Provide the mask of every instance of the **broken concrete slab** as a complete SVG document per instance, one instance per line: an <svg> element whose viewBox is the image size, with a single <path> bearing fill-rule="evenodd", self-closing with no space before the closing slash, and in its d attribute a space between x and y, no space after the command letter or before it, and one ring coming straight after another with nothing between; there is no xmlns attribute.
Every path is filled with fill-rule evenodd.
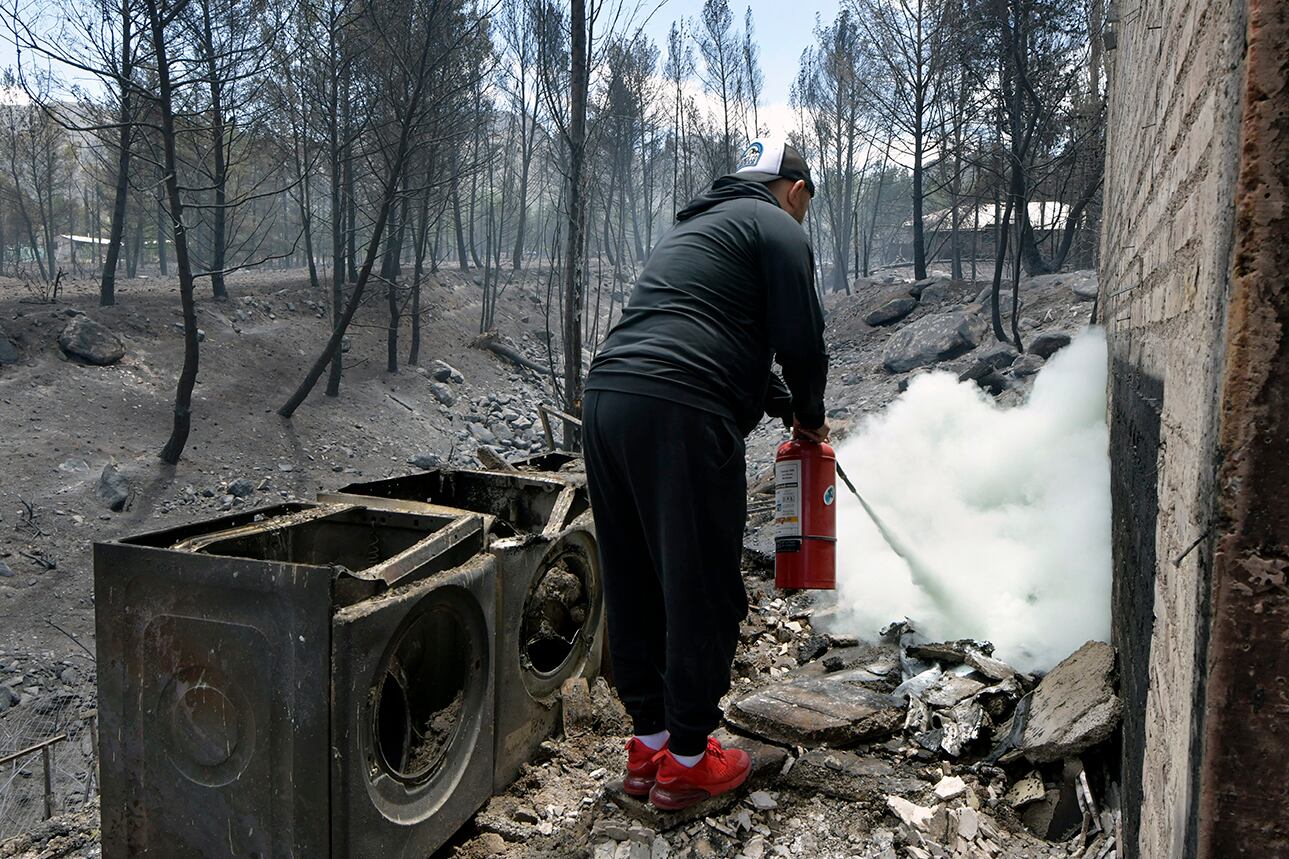
<svg viewBox="0 0 1289 859"><path fill-rule="evenodd" d="M960 664L966 661L968 654L975 652L990 655L994 650L994 645L990 642L971 639L961 639L952 641L911 644L905 649L909 656L926 661L935 661L951 664Z"/></svg>
<svg viewBox="0 0 1289 859"><path fill-rule="evenodd" d="M910 827L921 832L927 832L931 826L934 810L928 807L918 805L900 797L890 796L887 800L887 807L901 822Z"/></svg>
<svg viewBox="0 0 1289 859"><path fill-rule="evenodd" d="M630 796L623 791L621 780L606 785L605 793L624 813L658 832L669 831L690 822L721 813L734 805L752 789L763 786L781 770L787 758L787 750L745 737L737 736L718 730L714 736L727 748L737 748L747 752L751 760L751 773L741 789L716 796L685 809L673 812L659 810L650 803Z"/></svg>
<svg viewBox="0 0 1289 859"><path fill-rule="evenodd" d="M1013 677L987 687L979 692L974 696L975 702L980 705L995 724L1001 724L1007 721L1013 713L1017 703L1024 695L1024 691L1018 679Z"/></svg>
<svg viewBox="0 0 1289 859"><path fill-rule="evenodd" d="M899 775L893 765L883 759L846 750L832 750L818 749L809 751L798 759L783 780L784 784L812 793L817 793L848 801L860 801L883 795L917 796L926 792L931 787L928 783L919 779Z"/></svg>
<svg viewBox="0 0 1289 859"><path fill-rule="evenodd" d="M952 707L962 701L975 695L982 690L986 688L986 684L968 677L964 677L953 674L943 674L938 681L921 696L923 701L931 707L942 708Z"/></svg>
<svg viewBox="0 0 1289 859"><path fill-rule="evenodd" d="M763 689L735 703L726 714L727 721L736 728L772 741L811 747L823 745L842 746L865 740L887 736L900 728L905 720L905 706L902 700L886 693L873 690L865 685L879 678L862 668L858 668L778 683Z"/></svg>
<svg viewBox="0 0 1289 859"><path fill-rule="evenodd" d="M937 797L942 801L949 801L965 794L967 790L966 782L959 776L944 776L936 784L933 789Z"/></svg>
<svg viewBox="0 0 1289 859"><path fill-rule="evenodd" d="M974 650L967 653L965 663L989 679L996 681L1003 681L1016 676L1016 670L1006 663L996 659L982 651Z"/></svg>
<svg viewBox="0 0 1289 859"><path fill-rule="evenodd" d="M1017 745L1029 760L1038 763L1072 757L1107 740L1118 725L1122 715L1123 705L1114 688L1116 674L1114 649L1107 643L1089 641L1045 676L1032 694L1028 716Z"/></svg>
<svg viewBox="0 0 1289 859"><path fill-rule="evenodd" d="M958 757L973 743L981 737L983 732L988 726L988 720L981 706L972 700L965 700L946 710L940 710L933 714L932 723L943 732L939 747L950 756Z"/></svg>

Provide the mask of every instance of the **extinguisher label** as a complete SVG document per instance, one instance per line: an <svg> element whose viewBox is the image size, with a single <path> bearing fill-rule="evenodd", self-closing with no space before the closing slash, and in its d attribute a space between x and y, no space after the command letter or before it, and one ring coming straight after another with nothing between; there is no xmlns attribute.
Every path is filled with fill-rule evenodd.
<svg viewBox="0 0 1289 859"><path fill-rule="evenodd" d="M786 460L775 464L775 538L802 537L801 476L801 460Z"/></svg>

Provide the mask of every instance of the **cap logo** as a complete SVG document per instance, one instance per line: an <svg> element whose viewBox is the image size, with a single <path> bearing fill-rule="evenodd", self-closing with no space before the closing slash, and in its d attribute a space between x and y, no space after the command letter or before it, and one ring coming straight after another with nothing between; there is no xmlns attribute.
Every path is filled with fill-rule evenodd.
<svg viewBox="0 0 1289 859"><path fill-rule="evenodd" d="M739 170L755 166L760 160L763 154L764 150L763 144L759 141L753 141L746 149L738 164L736 169Z"/></svg>

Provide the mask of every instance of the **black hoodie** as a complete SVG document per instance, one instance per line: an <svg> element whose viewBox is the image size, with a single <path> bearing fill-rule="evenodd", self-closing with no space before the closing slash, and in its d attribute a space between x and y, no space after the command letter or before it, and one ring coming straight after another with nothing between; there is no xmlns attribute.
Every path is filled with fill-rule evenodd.
<svg viewBox="0 0 1289 859"><path fill-rule="evenodd" d="M812 429L824 423L823 397L827 371L822 312L813 282L813 255L805 232L763 184L723 176L678 214L678 224L663 237L650 254L621 319L611 331L589 370L586 388L641 394L678 402L731 418L745 436L759 422L777 385L771 369L772 358L778 361L791 396L791 411L803 425Z"/></svg>

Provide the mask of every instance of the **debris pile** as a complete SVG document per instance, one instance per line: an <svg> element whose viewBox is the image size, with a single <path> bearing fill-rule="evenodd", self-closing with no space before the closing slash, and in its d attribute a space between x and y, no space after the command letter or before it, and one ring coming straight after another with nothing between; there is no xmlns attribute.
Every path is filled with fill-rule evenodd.
<svg viewBox="0 0 1289 859"><path fill-rule="evenodd" d="M1042 678L1026 674L993 657L993 645L984 641L919 642L909 622L898 622L882 630L884 644L829 646L820 653L808 639L810 659L772 684L732 703L726 713L731 725L769 741L805 749L785 783L845 800L862 801L884 796L885 809L901 822L896 841L912 856L1003 856L1017 826L1045 841L1076 844L1079 855L1111 855L1115 815L1101 812L1096 797L1111 793L1106 746L1118 725L1123 706L1115 690L1115 655L1110 645L1090 641ZM943 763L930 791L924 778L902 775L899 763Z"/></svg>
<svg viewBox="0 0 1289 859"><path fill-rule="evenodd" d="M724 702L728 728L720 739L749 751L755 771L744 788L677 813L660 812L620 790L629 722L606 682L569 681L562 690L565 736L550 741L509 790L489 802L453 854L461 859L588 856L598 859L761 859L765 857L810 857L814 859L976 859L980 857L1116 857L1118 823L1113 761L1107 751L1123 706L1115 691L1114 652L1108 645L1091 641L1042 678L1000 662L988 641L923 642L907 622L892 624L875 644L818 632L813 622L826 614L810 592L780 593L751 570L746 575L751 605L735 660L733 690Z"/></svg>

